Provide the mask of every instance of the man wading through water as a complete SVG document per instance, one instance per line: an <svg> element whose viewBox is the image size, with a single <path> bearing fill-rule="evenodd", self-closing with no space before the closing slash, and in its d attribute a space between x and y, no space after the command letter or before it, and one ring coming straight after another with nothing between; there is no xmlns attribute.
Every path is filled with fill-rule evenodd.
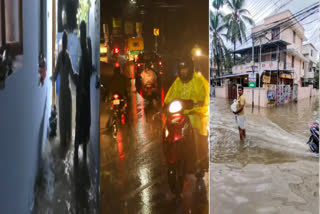
<svg viewBox="0 0 320 214"><path fill-rule="evenodd" d="M60 74L60 80L59 93L60 91L59 100L59 121L60 139L61 145L65 147L68 146L71 140L72 134L71 119L72 121L72 104L71 91L69 85L69 76L77 86L77 75L74 71L72 65L71 58L67 49L68 43L68 39L67 32L64 30L62 40L62 51L59 53L56 66L55 71L50 79L54 82L57 78L58 74Z"/></svg>
<svg viewBox="0 0 320 214"><path fill-rule="evenodd" d="M243 87L241 86L238 87L238 92L239 96L237 99L237 111L233 112L235 115L235 119L238 126L240 138L241 142L242 141L246 138L245 123L245 118L246 120L245 113L245 107L246 101L244 96L243 95Z"/></svg>

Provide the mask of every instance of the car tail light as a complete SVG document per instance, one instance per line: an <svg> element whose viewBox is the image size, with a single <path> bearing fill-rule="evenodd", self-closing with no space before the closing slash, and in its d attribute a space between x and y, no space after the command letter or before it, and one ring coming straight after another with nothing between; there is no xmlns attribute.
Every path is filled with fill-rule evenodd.
<svg viewBox="0 0 320 214"><path fill-rule="evenodd" d="M120 52L118 51L120 51L118 47L115 47L114 49L114 53L116 53L116 54Z"/></svg>
<svg viewBox="0 0 320 214"><path fill-rule="evenodd" d="M114 99L118 99L119 97L119 95L117 94L115 94L113 95Z"/></svg>

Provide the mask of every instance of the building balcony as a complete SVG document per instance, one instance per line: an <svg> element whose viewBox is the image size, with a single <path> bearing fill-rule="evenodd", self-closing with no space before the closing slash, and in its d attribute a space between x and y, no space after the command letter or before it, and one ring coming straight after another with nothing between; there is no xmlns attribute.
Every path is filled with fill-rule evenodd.
<svg viewBox="0 0 320 214"><path fill-rule="evenodd" d="M314 72L305 72L305 74L304 78L309 79L314 79Z"/></svg>
<svg viewBox="0 0 320 214"><path fill-rule="evenodd" d="M252 72L252 68L251 63L247 63L238 65L232 67L232 73L235 74L239 74L243 73ZM265 61L261 62L261 69L265 71L278 70L278 64L276 60L272 61ZM286 63L286 66L285 63L282 61L280 61L279 64L279 70L281 70L292 71L293 69L291 63ZM259 63L255 63L254 66L255 66L254 71L257 72L259 71Z"/></svg>

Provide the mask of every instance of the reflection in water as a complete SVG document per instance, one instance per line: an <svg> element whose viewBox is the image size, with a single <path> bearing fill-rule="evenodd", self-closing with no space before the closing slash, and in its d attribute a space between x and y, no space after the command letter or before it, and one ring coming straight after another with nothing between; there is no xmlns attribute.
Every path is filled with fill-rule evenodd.
<svg viewBox="0 0 320 214"><path fill-rule="evenodd" d="M151 213L151 203L150 205L151 197L151 192L150 188L145 188L141 193L141 199L143 204L142 205L142 213ZM147 168L146 169L145 166L141 167L140 166L139 173L139 177L141 182L141 186L145 186L149 184L151 182L150 177L150 169Z"/></svg>
<svg viewBox="0 0 320 214"><path fill-rule="evenodd" d="M119 128L117 135L117 142L118 148L119 160L123 160L125 157L125 155L123 151L123 147L122 134L121 130Z"/></svg>
<svg viewBox="0 0 320 214"><path fill-rule="evenodd" d="M193 213L197 213L201 214L208 213L208 201L203 199L201 195L205 195L209 185L205 185L207 189L203 189L203 184L196 185L195 177L185 189L186 197L178 202L173 198L167 196L171 193L169 188L167 176L167 167L163 153L161 125L161 120L149 120L145 110L148 103L143 98L140 93L132 91L128 114L129 121L124 125L119 127L117 141L115 142L110 133L104 129L101 129L100 145L101 187L101 213L119 213L123 214L140 213L144 214L155 213L191 213L183 210L189 210ZM111 117L106 109L102 109L100 119L106 120ZM202 186L201 190L201 194L196 192L196 186ZM207 182L208 177L204 178Z"/></svg>
<svg viewBox="0 0 320 214"><path fill-rule="evenodd" d="M90 176L89 169L88 167L91 166L91 152L88 153L88 161L86 162L82 160L82 147L79 148L79 162L74 157L74 147L72 143L68 148L62 148L59 141L56 139L46 144L46 149L43 155L42 166L35 190L35 206L33 212L37 214L48 213L97 213L96 186L94 177L97 176L97 172L92 172L96 176Z"/></svg>
<svg viewBox="0 0 320 214"><path fill-rule="evenodd" d="M240 143L238 131L234 120L234 116L230 110L230 101L223 99L215 98L211 103L211 146L210 184L213 188L209 189L212 201L210 209L218 213L290 213L318 213L319 209L318 205L319 183L318 178L319 174L318 157L311 153L306 143L310 134L308 124L319 118L318 98L301 100L297 103L292 103L272 108L255 108L252 114L250 108L246 108L246 124L247 138L244 143Z"/></svg>

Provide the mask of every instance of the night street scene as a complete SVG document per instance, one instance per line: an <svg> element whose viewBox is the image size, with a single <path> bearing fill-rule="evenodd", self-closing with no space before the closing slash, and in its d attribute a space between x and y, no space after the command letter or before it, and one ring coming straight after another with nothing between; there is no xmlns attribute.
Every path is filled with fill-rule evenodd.
<svg viewBox="0 0 320 214"><path fill-rule="evenodd" d="M100 91L99 86L100 48L99 44L100 38L99 24L100 12L100 1L90 0L78 1L60 0L37 1L37 0L23 1L19 0L7 1L2 0L0 6L1 10L0 77L0 117L2 122L0 126L1 156L0 166L2 171L0 183L1 196L0 203L1 213L7 214L12 213L99 213L99 160L99 113ZM78 155L75 154L78 146Z"/></svg>
<svg viewBox="0 0 320 214"><path fill-rule="evenodd" d="M222 1L210 0L210 7L210 150L210 213L236 213L240 214L259 213L310 213L314 214L319 213L319 157L318 152L319 130L319 59L319 1L308 0L304 1L293 0L267 1L239 0Z"/></svg>
<svg viewBox="0 0 320 214"><path fill-rule="evenodd" d="M207 131L208 119L209 92L208 35L208 1L196 1L163 0L159 1L143 0L101 0L101 19L100 62L101 66L100 127L100 213L208 213L209 206L208 190L208 135Z"/></svg>

